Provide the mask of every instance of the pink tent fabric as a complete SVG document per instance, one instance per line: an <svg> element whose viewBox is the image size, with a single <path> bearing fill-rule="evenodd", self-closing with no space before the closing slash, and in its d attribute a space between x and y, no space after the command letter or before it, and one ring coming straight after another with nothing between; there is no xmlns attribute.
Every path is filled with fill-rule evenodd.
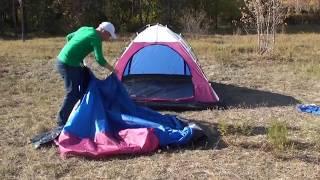
<svg viewBox="0 0 320 180"><path fill-rule="evenodd" d="M137 37L133 40L129 46L117 62L115 68L117 71L117 75L120 80L122 80L125 69L128 63L133 56L140 50L145 47L152 45L163 45L167 46L177 52L184 60L188 66L192 77L192 81L194 89L194 96L190 98L182 99L170 99L172 100L164 99L143 99L149 101L157 101L188 102L211 103L215 103L219 101L219 98L211 86L204 74L198 63L196 58L184 40L180 36L176 34L166 27L158 24L145 29L144 31L137 35ZM136 98L139 99L139 97Z"/></svg>

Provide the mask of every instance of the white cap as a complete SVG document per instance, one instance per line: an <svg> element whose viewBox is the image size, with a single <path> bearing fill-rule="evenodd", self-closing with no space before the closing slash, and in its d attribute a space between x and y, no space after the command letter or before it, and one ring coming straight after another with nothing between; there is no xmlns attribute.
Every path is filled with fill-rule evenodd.
<svg viewBox="0 0 320 180"><path fill-rule="evenodd" d="M103 30L109 32L112 38L112 39L116 39L117 37L115 33L115 28L113 24L109 22L102 22L99 26L98 28Z"/></svg>

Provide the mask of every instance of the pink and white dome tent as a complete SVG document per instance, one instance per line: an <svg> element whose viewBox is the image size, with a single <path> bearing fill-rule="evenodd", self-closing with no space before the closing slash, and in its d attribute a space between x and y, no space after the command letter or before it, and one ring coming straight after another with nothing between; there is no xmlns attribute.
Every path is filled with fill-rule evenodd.
<svg viewBox="0 0 320 180"><path fill-rule="evenodd" d="M154 108L188 108L209 108L213 107L219 102L219 98L211 86L199 65L196 57L191 48L181 36L173 32L166 26L159 24L151 26L149 24L145 29L136 36L125 50L118 60L115 66L118 78L122 81L132 99L139 104L145 105Z"/></svg>

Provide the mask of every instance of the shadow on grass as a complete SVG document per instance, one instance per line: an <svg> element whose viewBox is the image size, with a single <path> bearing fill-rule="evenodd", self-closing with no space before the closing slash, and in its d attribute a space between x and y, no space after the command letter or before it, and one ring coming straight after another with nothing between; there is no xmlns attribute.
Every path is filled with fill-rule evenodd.
<svg viewBox="0 0 320 180"><path fill-rule="evenodd" d="M197 121L197 123L203 130L207 138L206 141L206 145L205 143L204 149L219 149L217 150L223 149L228 147L228 145L227 143L223 141L221 133L219 132L218 125L213 123L211 124L205 122Z"/></svg>
<svg viewBox="0 0 320 180"><path fill-rule="evenodd" d="M309 150L315 148L316 144L314 143L302 142L295 140L290 140L288 144L288 146L292 148L292 149L301 150Z"/></svg>
<svg viewBox="0 0 320 180"><path fill-rule="evenodd" d="M224 124L225 127L223 127L226 134L227 135L233 135L237 134L239 135L250 136L263 135L267 133L267 128L262 126L251 126L249 125L240 127L232 124ZM206 132L210 130L211 129L213 129L219 132L219 126L221 129L221 125L218 123L212 123L201 121L197 121L197 122Z"/></svg>
<svg viewBox="0 0 320 180"><path fill-rule="evenodd" d="M193 121L195 122L201 126L205 131L206 132L210 130L211 129L213 129L219 132L219 128L223 127L226 134L227 135L233 135L252 136L263 135L267 134L268 130L268 127L260 126L243 125L225 124L214 123L202 121ZM297 127L296 127L286 127L287 129L293 131L297 131L301 129Z"/></svg>
<svg viewBox="0 0 320 180"><path fill-rule="evenodd" d="M230 85L212 82L211 83L211 84L213 88L221 99L224 104L228 107L252 108L261 107L267 107L288 106L295 105L300 103L300 101L290 96L264 91L252 89L244 87L239 87L234 85Z"/></svg>
<svg viewBox="0 0 320 180"><path fill-rule="evenodd" d="M313 153L312 150L314 150L314 152L317 152L317 149L315 149L315 144L313 143L300 142L298 141L290 140L290 142L288 144L288 149L297 150L299 151L294 151L294 153L289 153L285 152L277 154L276 155L277 158L282 160L284 161L288 161L297 160L312 164L319 165L320 163L320 157Z"/></svg>

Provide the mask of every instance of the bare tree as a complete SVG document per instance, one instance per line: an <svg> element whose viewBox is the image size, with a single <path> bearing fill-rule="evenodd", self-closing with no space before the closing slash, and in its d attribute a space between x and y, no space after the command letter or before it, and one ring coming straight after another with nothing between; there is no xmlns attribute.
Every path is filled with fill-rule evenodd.
<svg viewBox="0 0 320 180"><path fill-rule="evenodd" d="M284 20L286 16L286 12L284 7L280 0L245 0L245 6L247 7L241 9L242 15L241 21L243 22L246 28L253 28L256 30L258 37L257 39L258 43L258 53L263 54L268 52L272 50L276 41L276 36L277 30Z"/></svg>
<svg viewBox="0 0 320 180"><path fill-rule="evenodd" d="M25 41L25 11L24 0L19 0L20 7L21 13L21 37L22 41Z"/></svg>
<svg viewBox="0 0 320 180"><path fill-rule="evenodd" d="M17 25L18 21L17 8L17 2L18 4L17 0L13 0L11 1L12 3L12 16L14 28L14 31L15 37L18 37L18 23Z"/></svg>
<svg viewBox="0 0 320 180"><path fill-rule="evenodd" d="M185 33L202 34L208 33L210 25L210 24L212 21L212 20L208 18L206 12L202 10L201 11L197 11L193 9L185 9L184 12L185 13L180 19L180 21L183 26L183 30Z"/></svg>

